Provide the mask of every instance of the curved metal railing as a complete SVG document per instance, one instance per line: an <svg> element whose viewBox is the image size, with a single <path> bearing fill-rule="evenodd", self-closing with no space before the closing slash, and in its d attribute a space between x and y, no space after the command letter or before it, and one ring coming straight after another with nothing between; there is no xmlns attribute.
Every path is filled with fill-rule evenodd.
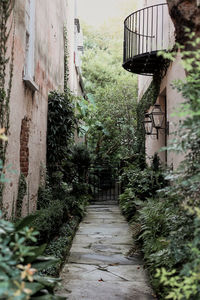
<svg viewBox="0 0 200 300"><path fill-rule="evenodd" d="M124 48L123 63L125 63L133 58L138 55L151 53L155 51L163 50L168 49L170 36L169 27L169 20L168 5L165 3L161 4L155 5L141 9L131 14L125 19L124 24Z"/></svg>

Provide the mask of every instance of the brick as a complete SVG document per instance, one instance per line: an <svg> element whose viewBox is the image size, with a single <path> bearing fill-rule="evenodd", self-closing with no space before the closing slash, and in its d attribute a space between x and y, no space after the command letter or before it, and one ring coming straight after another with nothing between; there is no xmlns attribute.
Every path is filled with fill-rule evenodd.
<svg viewBox="0 0 200 300"><path fill-rule="evenodd" d="M29 138L29 122L27 117L25 117L22 121L21 125L20 140L20 168L22 173L26 176L28 175L29 165L29 150L28 146Z"/></svg>

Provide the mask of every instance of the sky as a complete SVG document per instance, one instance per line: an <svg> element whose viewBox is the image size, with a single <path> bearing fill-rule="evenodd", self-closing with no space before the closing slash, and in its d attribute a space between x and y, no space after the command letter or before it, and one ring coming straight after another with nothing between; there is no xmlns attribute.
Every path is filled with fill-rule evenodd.
<svg viewBox="0 0 200 300"><path fill-rule="evenodd" d="M105 23L109 22L112 19L119 19L121 23L127 16L129 14L133 12L135 8L135 4L136 0L78 0L78 14L79 18L89 25L95 27L99 27Z"/></svg>

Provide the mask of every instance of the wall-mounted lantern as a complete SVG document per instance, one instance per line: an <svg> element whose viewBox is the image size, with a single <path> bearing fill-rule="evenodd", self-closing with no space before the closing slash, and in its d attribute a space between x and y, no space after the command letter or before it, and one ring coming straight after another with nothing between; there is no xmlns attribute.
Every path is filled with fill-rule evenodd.
<svg viewBox="0 0 200 300"><path fill-rule="evenodd" d="M145 113L144 120L144 124L145 134L148 135L155 136L155 134L158 140L158 131L156 128L156 133L153 132L153 123L152 114L150 113Z"/></svg>
<svg viewBox="0 0 200 300"><path fill-rule="evenodd" d="M144 124L145 134L147 135L151 135L153 127L153 124L151 114L147 113L145 113L144 120Z"/></svg>
<svg viewBox="0 0 200 300"><path fill-rule="evenodd" d="M157 130L162 129L163 129L162 125L163 125L165 117L165 113L162 110L160 104L155 104L152 110L151 115L152 115L153 127L155 127Z"/></svg>
<svg viewBox="0 0 200 300"><path fill-rule="evenodd" d="M164 124L165 119L165 112L162 111L160 104L155 104L152 109L151 113L145 113L144 120L144 122L145 134L148 135L156 136L158 140L158 138L159 130L163 129L166 135L169 134L169 122L165 122L167 124ZM164 128L163 126L164 125Z"/></svg>

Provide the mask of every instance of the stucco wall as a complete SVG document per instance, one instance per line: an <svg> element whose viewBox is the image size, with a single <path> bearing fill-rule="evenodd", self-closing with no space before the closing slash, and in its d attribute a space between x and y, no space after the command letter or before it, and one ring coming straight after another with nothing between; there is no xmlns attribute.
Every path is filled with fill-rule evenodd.
<svg viewBox="0 0 200 300"><path fill-rule="evenodd" d="M159 153L160 148L170 144L174 137L173 132L176 130L180 117L175 113L180 105L184 100L181 94L177 90L173 88L173 81L179 79L184 80L185 76L185 72L181 64L180 56L178 55L175 61L171 63L166 74L161 83L160 89L160 93L157 101L161 106L163 111L165 110L164 103L164 98L166 95L166 116L169 123L169 135L167 135L165 141L165 135L163 130L160 131L158 140L155 136L146 136L146 147L147 161L149 161L149 157L152 157L155 152L158 152L162 162L167 162L167 165L176 168L184 157L180 154L168 151L167 154L167 158L165 152L160 152Z"/></svg>
<svg viewBox="0 0 200 300"><path fill-rule="evenodd" d="M168 49L172 48L175 42L174 31L174 26L171 20L167 9L165 9L163 15L164 25L163 23L164 32L163 36L163 40L157 43L162 43L162 47L158 50L163 49ZM149 86L152 80L152 76L145 76L139 75L138 78L138 100L140 100ZM166 3L166 0L141 0L138 5L138 9L144 8L152 5L156 5ZM156 15L154 19L153 17L154 23L156 23ZM162 14L162 10L158 13ZM146 28L146 25L144 21L144 25ZM161 36L157 38L161 38Z"/></svg>
<svg viewBox="0 0 200 300"><path fill-rule="evenodd" d="M77 51L78 42L77 39L77 30L76 28L74 19L76 18L78 19L77 11L76 6L77 8L77 1L75 0L68 0L67 3L67 18L68 38L68 51L69 59L68 57L69 65L68 63L69 69L69 82L68 80L69 87L74 93L76 95L81 96L83 95L82 91L80 87L80 74L77 72L76 67L76 61L77 63L79 53Z"/></svg>
<svg viewBox="0 0 200 300"><path fill-rule="evenodd" d="M56 0L52 1L46 0L36 0L35 29L35 83L39 86L39 91L33 92L30 88L26 87L23 81L26 51L26 23L25 16L26 0L17 0L15 6L15 44L14 73L10 103L10 128L9 141L7 149L7 157L6 162L9 163L16 172L16 174L7 174L11 181L5 187L3 201L4 208L9 217L15 208L18 190L18 182L20 169L28 167L28 175L25 174L27 185L27 193L23 205L23 215L35 210L36 208L37 193L40 180L40 172L41 166L45 166L46 154L47 111L48 105L48 95L49 91L56 89L62 90L64 77L64 48L63 27L66 22L67 16L67 4L65 0ZM24 142L22 140L22 133L23 129L22 122L26 118L27 133L24 133ZM21 145L24 143L28 149L28 157ZM7 47L10 48L12 35ZM20 158L23 154L26 158Z"/></svg>

